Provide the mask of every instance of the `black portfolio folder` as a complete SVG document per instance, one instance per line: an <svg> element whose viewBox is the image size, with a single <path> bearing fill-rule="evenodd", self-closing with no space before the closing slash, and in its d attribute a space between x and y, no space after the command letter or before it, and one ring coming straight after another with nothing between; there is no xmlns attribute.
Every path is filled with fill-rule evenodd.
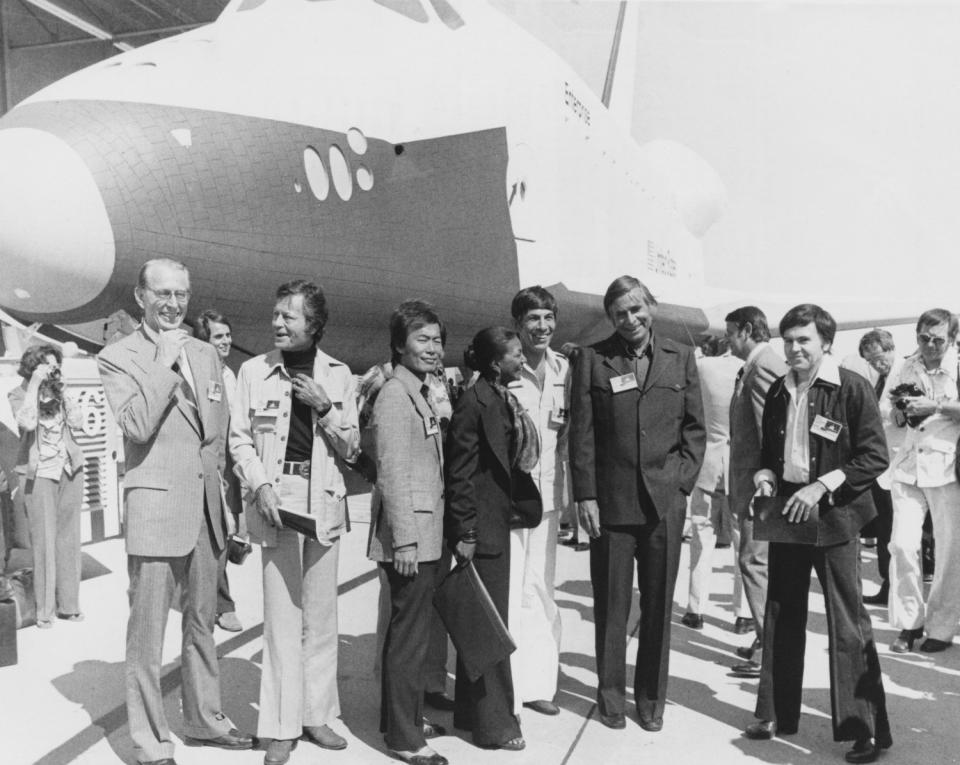
<svg viewBox="0 0 960 765"><path fill-rule="evenodd" d="M435 592L434 603L471 681L478 679L486 670L507 658L517 648L515 644L472 563L466 566L453 568Z"/></svg>
<svg viewBox="0 0 960 765"><path fill-rule="evenodd" d="M772 542L815 545L818 539L819 512L817 507L813 508L807 520L801 523L790 523L782 513L789 497L758 497L753 498L754 510L753 535L756 540Z"/></svg>

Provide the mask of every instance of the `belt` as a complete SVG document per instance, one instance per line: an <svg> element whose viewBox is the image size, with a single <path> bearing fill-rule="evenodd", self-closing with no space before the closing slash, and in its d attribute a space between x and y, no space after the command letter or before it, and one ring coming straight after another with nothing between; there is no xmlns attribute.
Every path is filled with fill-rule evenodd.
<svg viewBox="0 0 960 765"><path fill-rule="evenodd" d="M283 475L298 475L308 480L310 476L310 460L305 461L299 462L284 461L282 471Z"/></svg>

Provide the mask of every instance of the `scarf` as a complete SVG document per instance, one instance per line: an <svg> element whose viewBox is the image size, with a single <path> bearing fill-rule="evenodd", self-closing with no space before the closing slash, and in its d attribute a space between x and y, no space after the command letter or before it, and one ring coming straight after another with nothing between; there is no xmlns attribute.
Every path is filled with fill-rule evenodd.
<svg viewBox="0 0 960 765"><path fill-rule="evenodd" d="M510 445L510 462L512 466L528 474L540 460L540 441L538 432L532 419L513 394L502 384L495 382L493 387L506 403L511 415L513 435Z"/></svg>

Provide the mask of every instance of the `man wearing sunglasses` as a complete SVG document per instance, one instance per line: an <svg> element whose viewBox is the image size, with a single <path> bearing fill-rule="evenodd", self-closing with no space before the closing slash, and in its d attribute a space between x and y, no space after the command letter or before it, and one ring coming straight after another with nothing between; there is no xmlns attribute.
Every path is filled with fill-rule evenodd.
<svg viewBox="0 0 960 765"><path fill-rule="evenodd" d="M960 403L958 393L957 317L943 309L930 309L921 315L916 326L918 350L905 361L898 378L886 389L893 392L881 401L881 410L887 421L904 430L904 441L891 466L893 507L894 511L890 545L890 597L888 610L890 625L901 630L890 649L901 654L910 651L926 630L928 638L918 647L929 654L949 648L960 617L960 490L955 471L956 449L960 428ZM920 552L924 514L930 509L937 546L937 566L925 609ZM898 387L916 385L913 395L895 395Z"/></svg>

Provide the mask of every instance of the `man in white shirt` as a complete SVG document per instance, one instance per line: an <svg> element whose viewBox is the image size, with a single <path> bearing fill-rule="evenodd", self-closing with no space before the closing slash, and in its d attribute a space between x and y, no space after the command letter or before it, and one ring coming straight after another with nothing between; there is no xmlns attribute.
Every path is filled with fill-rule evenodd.
<svg viewBox="0 0 960 765"><path fill-rule="evenodd" d="M519 290L512 302L511 310L526 358L519 378L508 386L536 425L541 445L540 460L530 473L542 496L543 517L538 527L512 529L511 534L509 625L518 649L511 659L516 707L521 704L543 714L555 715L560 712L554 700L557 690L561 628L560 615L554 600L557 535L560 511L570 502L566 480L567 430L569 415L568 376L569 364L566 358L550 348L557 321L557 304L552 294L539 285Z"/></svg>
<svg viewBox="0 0 960 765"><path fill-rule="evenodd" d="M945 650L950 645L960 617L960 489L955 470L957 440L960 435L960 402L958 398L958 358L955 342L958 332L958 318L944 309L931 309L921 315L917 324L918 351L907 359L889 391L894 392L901 385L915 385L923 395L886 395L880 406L886 420L904 431L903 443L891 467L894 514L890 545L890 596L888 610L890 625L902 630L890 649L900 653L909 652L926 627L928 637L919 650L931 653ZM920 551L924 514L930 509L937 546L937 564L927 603L924 610Z"/></svg>

